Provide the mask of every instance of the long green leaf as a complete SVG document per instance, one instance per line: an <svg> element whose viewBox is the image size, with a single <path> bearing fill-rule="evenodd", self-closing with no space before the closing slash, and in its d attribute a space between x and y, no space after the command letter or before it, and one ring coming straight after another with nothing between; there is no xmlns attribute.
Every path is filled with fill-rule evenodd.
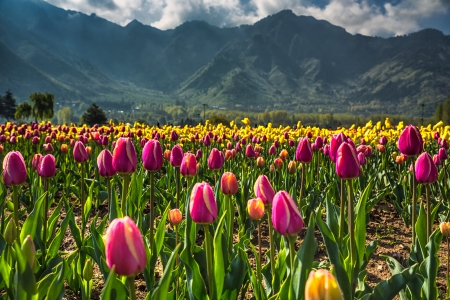
<svg viewBox="0 0 450 300"><path fill-rule="evenodd" d="M36 202L34 208L30 214L26 219L21 230L20 235L20 241L23 241L26 237L28 235L32 236L34 238L36 235L37 226L41 212L42 204L45 198L46 193L43 193Z"/></svg>
<svg viewBox="0 0 450 300"><path fill-rule="evenodd" d="M214 280L213 284L215 284L216 289L217 297L220 298L222 294L226 272L224 254L222 250L222 229L224 225L226 216L226 212L225 210L220 220L218 225L215 230L214 239L214 243L213 241L214 247ZM206 231L205 234L209 234Z"/></svg>
<svg viewBox="0 0 450 300"><path fill-rule="evenodd" d="M425 297L424 299L432 300L433 299L437 299L438 293L436 284L439 265L440 260L437 255L441 241L443 236L440 230L438 229L433 232L427 245L426 246L427 253L430 255L424 260L420 266L420 271L424 278L424 283L422 287L422 292Z"/></svg>
<svg viewBox="0 0 450 300"><path fill-rule="evenodd" d="M60 228L57 233L55 237L51 243L48 252L48 256L47 260L56 256L57 254L68 225L73 213L72 207L68 212L65 219L63 221Z"/></svg>
<svg viewBox="0 0 450 300"><path fill-rule="evenodd" d="M152 294L152 299L165 299L169 290L170 284L172 280L172 276L174 264L176 257L181 246L181 244L178 244L172 253L166 266L162 277L158 283L158 285Z"/></svg>

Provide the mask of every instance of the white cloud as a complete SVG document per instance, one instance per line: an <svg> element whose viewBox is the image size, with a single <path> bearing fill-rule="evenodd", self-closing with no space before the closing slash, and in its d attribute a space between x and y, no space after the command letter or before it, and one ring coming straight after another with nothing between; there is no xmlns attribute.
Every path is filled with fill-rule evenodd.
<svg viewBox="0 0 450 300"><path fill-rule="evenodd" d="M420 30L420 21L433 16L448 13L450 6L450 0L402 0L395 4L387 3L380 7L367 0L331 0L325 5L321 7L314 5L312 0L46 0L51 3L62 8L80 11L88 14L93 13L124 26L133 19L137 19L141 22L162 29L173 28L189 20L203 20L211 24L219 26L235 26L243 24L251 24L268 15L276 13L284 9L291 9L298 15L309 15L319 19L326 20L335 25L341 26L351 33L356 34L387 36L400 35Z"/></svg>

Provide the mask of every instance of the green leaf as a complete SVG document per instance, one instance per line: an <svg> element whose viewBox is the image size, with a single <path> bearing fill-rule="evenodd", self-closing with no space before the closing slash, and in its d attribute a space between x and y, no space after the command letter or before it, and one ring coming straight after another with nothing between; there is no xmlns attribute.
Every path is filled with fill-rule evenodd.
<svg viewBox="0 0 450 300"><path fill-rule="evenodd" d="M57 233L55 237L51 243L48 251L48 255L46 259L47 260L56 256L58 252L58 250L60 246L70 220L72 216L73 210L73 206L68 212L65 219L63 221L60 228Z"/></svg>
<svg viewBox="0 0 450 300"><path fill-rule="evenodd" d="M82 241L81 232L75 221L75 219L73 214L72 212L71 217L69 220L69 226L72 236L74 239L78 249L81 249L82 247ZM63 196L63 198L65 205L65 210L67 211L72 210L73 212L73 207L70 207L70 205L67 199Z"/></svg>
<svg viewBox="0 0 450 300"><path fill-rule="evenodd" d="M297 253L296 257L294 270L292 278L292 282L295 298L295 299L299 299L303 298L304 288L309 275L309 271L311 270L314 259L314 255L317 248L317 242L314 236L315 224L315 218L313 212L310 216L307 232L303 242L300 248Z"/></svg>
<svg viewBox="0 0 450 300"><path fill-rule="evenodd" d="M366 203L372 191L372 188L374 184L374 180L371 180L361 196L356 207L355 212L356 216L355 221L355 239L357 251L357 256L359 260L356 266L357 268L361 268L360 267L364 258L364 254L366 249L365 245L366 239Z"/></svg>
<svg viewBox="0 0 450 300"><path fill-rule="evenodd" d="M34 208L30 214L26 219L21 230L20 235L20 241L23 241L26 237L28 235L35 237L37 228L38 221L39 221L42 204L45 198L46 193L43 193L36 202Z"/></svg>
<svg viewBox="0 0 450 300"><path fill-rule="evenodd" d="M421 202L420 207L420 209L418 217L415 225L416 233L422 255L422 257L426 257L426 248L425 248L427 243L426 238L427 240L426 233L426 212L424 208L424 206Z"/></svg>
<svg viewBox="0 0 450 300"><path fill-rule="evenodd" d="M213 284L215 284L216 289L217 297L220 298L222 294L226 272L225 267L225 263L224 254L222 250L222 233L223 233L222 229L224 225L227 215L225 210L220 220L218 225L215 230L214 240L213 245L214 243L214 280ZM205 234L209 234L206 231Z"/></svg>
<svg viewBox="0 0 450 300"><path fill-rule="evenodd" d="M51 293L47 293L47 297L44 299L49 300L60 300L63 298L65 289L64 290L65 271L65 267L66 267L64 262L62 262L55 267L55 271L56 275L49 288L49 291L53 291Z"/></svg>
<svg viewBox="0 0 450 300"><path fill-rule="evenodd" d="M172 280L172 275L175 261L178 254L178 252L182 244L178 244L172 253L166 266L163 274L162 277L158 283L158 285L152 294L152 299L165 299L169 290L170 284Z"/></svg>
<svg viewBox="0 0 450 300"><path fill-rule="evenodd" d="M113 269L110 271L104 287L100 296L100 299L111 300L120 300L127 299L127 291L124 285L121 281L116 278L116 275L114 271L114 266Z"/></svg>
<svg viewBox="0 0 450 300"><path fill-rule="evenodd" d="M433 232L427 245L426 246L427 253L430 255L423 261L420 266L420 272L424 277L424 283L422 289L423 294L428 300L437 299L438 293L436 284L439 265L440 260L437 255L441 241L443 236L439 228Z"/></svg>
<svg viewBox="0 0 450 300"><path fill-rule="evenodd" d="M408 282L407 287L410 291L410 298L406 296L406 294L404 290L400 291L399 295L402 300L410 299L411 300L421 300L421 288L423 284L423 281L422 281L420 276L415 276L413 279ZM395 259L391 257L387 256L381 255L387 262L392 275L400 274L405 268Z"/></svg>

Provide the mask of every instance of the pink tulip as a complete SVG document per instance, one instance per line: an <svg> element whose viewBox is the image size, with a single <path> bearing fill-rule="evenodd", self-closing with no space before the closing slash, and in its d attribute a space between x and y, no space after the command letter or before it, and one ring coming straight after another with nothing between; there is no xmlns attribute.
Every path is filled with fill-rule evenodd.
<svg viewBox="0 0 450 300"><path fill-rule="evenodd" d="M362 166L367 164L367 161L365 155L362 153L358 153L357 157L358 159L359 164Z"/></svg>
<svg viewBox="0 0 450 300"><path fill-rule="evenodd" d="M175 145L170 152L170 162L172 166L176 167L180 167L183 157L183 151L180 145Z"/></svg>
<svg viewBox="0 0 450 300"><path fill-rule="evenodd" d="M331 160L335 163L336 163L337 152L339 148L342 143L347 141L347 137L342 132L334 136L331 138L330 146L330 150L329 155Z"/></svg>
<svg viewBox="0 0 450 300"><path fill-rule="evenodd" d="M159 141L154 139L147 141L143 149L142 156L142 158L143 164L145 169L151 172L155 172L159 171L162 167L163 161L163 154L161 145Z"/></svg>
<svg viewBox="0 0 450 300"><path fill-rule="evenodd" d="M272 156L277 154L277 150L275 146L276 145L271 145L271 147L269 149L269 155L273 155Z"/></svg>
<svg viewBox="0 0 450 300"><path fill-rule="evenodd" d="M384 136L382 136L379 141L379 144L384 145L388 144L387 143L387 138Z"/></svg>
<svg viewBox="0 0 450 300"><path fill-rule="evenodd" d="M3 161L3 176L4 184L8 186L12 186L19 185L23 184L26 180L27 172L24 160L20 152L16 151L12 151L7 153Z"/></svg>
<svg viewBox="0 0 450 300"><path fill-rule="evenodd" d="M36 170L38 169L40 159L42 158L42 154L37 153L36 155L35 153L32 159L32 168Z"/></svg>
<svg viewBox="0 0 450 300"><path fill-rule="evenodd" d="M304 163L308 163L312 161L312 153L311 146L310 142L308 138L301 138L298 144L296 151L295 157L297 161Z"/></svg>
<svg viewBox="0 0 450 300"><path fill-rule="evenodd" d="M200 183L196 183L193 188L190 199L189 208L191 217L193 221L199 224L211 224L216 220L218 212L216 201L214 197L214 193L210 185L205 182Z"/></svg>
<svg viewBox="0 0 450 300"><path fill-rule="evenodd" d="M105 150L102 150L97 158L97 164L100 176L101 176L105 178L109 178L113 177L116 173L112 161L113 161L113 157L111 153L108 149L103 149Z"/></svg>
<svg viewBox="0 0 450 300"><path fill-rule="evenodd" d="M105 248L106 260L108 267L112 269L115 265L115 273L119 275L131 277L144 270L147 261L145 248L141 234L138 228L132 219L127 216L126 217L114 219L111 223L107 231L105 238Z"/></svg>
<svg viewBox="0 0 450 300"><path fill-rule="evenodd" d="M429 184L433 183L437 181L438 175L437 169L435 165L431 156L427 152L423 152L417 159L415 165L415 173L417 181L422 184Z"/></svg>
<svg viewBox="0 0 450 300"><path fill-rule="evenodd" d="M254 190L256 197L261 199L264 203L266 205L270 205L272 204L275 193L271 185L269 180L266 175L260 175L257 179L254 185Z"/></svg>
<svg viewBox="0 0 450 300"><path fill-rule="evenodd" d="M117 140L112 154L113 158L112 162L113 166L117 173L122 174L129 174L133 173L136 169L136 163L137 165L136 157L136 153L135 148L130 138L121 137Z"/></svg>
<svg viewBox="0 0 450 300"><path fill-rule="evenodd" d="M248 144L246 147L246 153L245 151L246 157L251 158L255 158L256 156L255 152L251 144Z"/></svg>
<svg viewBox="0 0 450 300"><path fill-rule="evenodd" d="M222 175L221 180L221 189L224 195L233 195L237 193L238 189L238 183L235 175L231 172L226 172Z"/></svg>
<svg viewBox="0 0 450 300"><path fill-rule="evenodd" d="M187 177L192 177L196 175L197 173L197 163L196 158L193 154L188 152L184 154L180 167L180 172L182 176Z"/></svg>
<svg viewBox="0 0 450 300"><path fill-rule="evenodd" d="M343 142L340 146L336 154L336 172L339 177L343 179L352 179L360 176L361 171L356 152L354 149L349 143Z"/></svg>
<svg viewBox="0 0 450 300"><path fill-rule="evenodd" d="M423 140L421 135L419 131L416 127L412 125L408 125L403 131L400 136L398 140L398 148L402 154L405 154L409 156L416 156L420 154L423 150Z"/></svg>
<svg viewBox="0 0 450 300"><path fill-rule="evenodd" d="M208 158L208 167L212 170L219 170L222 168L224 161L223 155L221 153L217 148L213 148Z"/></svg>
<svg viewBox="0 0 450 300"><path fill-rule="evenodd" d="M177 141L179 136L178 135L176 131L174 130L172 130L171 135L171 141Z"/></svg>
<svg viewBox="0 0 450 300"><path fill-rule="evenodd" d="M302 230L304 225L301 214L296 203L286 191L279 191L274 197L272 208L272 223L276 231L283 235L296 235Z"/></svg>
<svg viewBox="0 0 450 300"><path fill-rule="evenodd" d="M85 147L83 143L79 141L76 141L74 145L73 154L74 160L79 163L82 163L87 161L89 157Z"/></svg>
<svg viewBox="0 0 450 300"><path fill-rule="evenodd" d="M40 159L39 162L37 170L38 175L44 178L49 178L54 177L54 176L56 172L56 163L55 158L52 154L47 154Z"/></svg>
<svg viewBox="0 0 450 300"><path fill-rule="evenodd" d="M448 158L448 156L445 148L440 148L438 152L438 155L440 159L442 162Z"/></svg>
<svg viewBox="0 0 450 300"><path fill-rule="evenodd" d="M323 138L321 136L317 136L315 141L314 144L316 149L319 149L323 147L324 141L323 143Z"/></svg>
<svg viewBox="0 0 450 300"><path fill-rule="evenodd" d="M437 166L442 164L442 162L439 157L438 154L434 154L432 159L434 164Z"/></svg>

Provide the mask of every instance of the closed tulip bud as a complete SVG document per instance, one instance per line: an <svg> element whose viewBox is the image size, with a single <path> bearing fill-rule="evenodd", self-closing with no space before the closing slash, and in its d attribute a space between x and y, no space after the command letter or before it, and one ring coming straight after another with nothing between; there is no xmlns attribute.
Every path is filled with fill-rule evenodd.
<svg viewBox="0 0 450 300"><path fill-rule="evenodd" d="M180 166L180 172L182 176L187 177L192 177L196 175L197 174L197 170L196 166L197 164L196 157L191 153L186 153L183 157L182 162Z"/></svg>
<svg viewBox="0 0 450 300"><path fill-rule="evenodd" d="M341 144L347 140L347 137L342 132L334 136L331 138L330 146L330 150L329 155L331 160L335 163L336 163L337 156L337 152Z"/></svg>
<svg viewBox="0 0 450 300"><path fill-rule="evenodd" d="M54 156L50 154L48 154L40 158L37 170L38 175L44 178L49 178L54 177L54 176L56 172L56 162Z"/></svg>
<svg viewBox="0 0 450 300"><path fill-rule="evenodd" d="M324 155L329 156L330 156L330 146L331 145L327 144L323 147L323 151Z"/></svg>
<svg viewBox="0 0 450 300"><path fill-rule="evenodd" d="M24 160L20 152L16 151L12 151L7 153L3 160L3 176L4 184L8 186L14 186L23 184L26 180L27 172Z"/></svg>
<svg viewBox="0 0 450 300"><path fill-rule="evenodd" d="M120 174L129 174L133 173L136 169L137 160L136 159L136 153L135 148L130 138L121 137L117 140L112 154L113 158L112 163L115 171ZM142 154L144 157L145 148ZM143 158L144 164L145 168L145 160ZM162 153L160 151L161 155L162 157Z"/></svg>
<svg viewBox="0 0 450 300"><path fill-rule="evenodd" d="M433 136L435 140L437 140L441 137L440 136L439 132L435 131L437 132L434 132Z"/></svg>
<svg viewBox="0 0 450 300"><path fill-rule="evenodd" d="M272 223L276 231L283 235L296 235L302 230L304 225L300 212L296 203L286 191L280 191L275 194L272 205Z"/></svg>
<svg viewBox="0 0 450 300"><path fill-rule="evenodd" d="M11 144L16 144L17 142L16 136L11 136L9 142Z"/></svg>
<svg viewBox="0 0 450 300"><path fill-rule="evenodd" d="M169 210L168 216L170 224L173 226L175 226L181 223L182 221L182 215L181 211L177 208L174 208L176 209Z"/></svg>
<svg viewBox="0 0 450 300"><path fill-rule="evenodd" d="M172 166L176 167L180 167L183 157L183 151L180 145L175 145L172 149L170 157L170 162Z"/></svg>
<svg viewBox="0 0 450 300"><path fill-rule="evenodd" d="M398 148L400 152L409 156L416 156L420 154L423 150L423 140L421 135L419 131L416 127L412 125L408 125L403 131L400 136L398 140Z"/></svg>
<svg viewBox="0 0 450 300"><path fill-rule="evenodd" d="M255 182L254 187L254 192L257 198L259 198L263 201L265 205L271 205L273 201L275 194L273 187L272 187L268 178L266 175L260 175Z"/></svg>
<svg viewBox="0 0 450 300"><path fill-rule="evenodd" d="M211 224L216 220L218 211L216 201L214 197L214 193L210 185L205 182L200 183L196 183L193 188L190 198L189 209L191 217L193 221L199 224Z"/></svg>
<svg viewBox="0 0 450 300"><path fill-rule="evenodd" d="M129 277L134 276L144 269L147 261L145 248L141 234L138 228L132 219L127 216L123 218L117 218L112 221L108 229L104 239L105 245L106 262L109 268L113 268L114 265L116 274Z"/></svg>
<svg viewBox="0 0 450 300"><path fill-rule="evenodd" d="M88 158L88 154L84 145L81 141L76 141L74 146L73 153L74 160L79 163L82 163L87 161L89 157Z"/></svg>
<svg viewBox="0 0 450 300"><path fill-rule="evenodd" d="M224 155L225 160L229 160L233 158L233 154L232 154L231 150L226 150L225 153L225 157Z"/></svg>
<svg viewBox="0 0 450 300"><path fill-rule="evenodd" d="M221 178L221 189L223 194L226 195L233 195L237 193L238 189L238 183L235 175L231 172L224 172Z"/></svg>
<svg viewBox="0 0 450 300"><path fill-rule="evenodd" d="M367 164L367 161L365 155L362 153L358 153L357 157L358 159L359 164L362 166Z"/></svg>
<svg viewBox="0 0 450 300"><path fill-rule="evenodd" d="M103 146L107 146L109 143L108 135L107 137L106 135L102 137L102 144Z"/></svg>
<svg viewBox="0 0 450 300"><path fill-rule="evenodd" d="M445 148L440 148L438 152L438 155L441 161L443 161L447 159L448 157L447 153Z"/></svg>
<svg viewBox="0 0 450 300"><path fill-rule="evenodd" d="M283 165L283 160L280 158L276 158L274 161L274 163L275 167L279 170L281 170L281 169Z"/></svg>
<svg viewBox="0 0 450 300"><path fill-rule="evenodd" d="M238 152L242 151L242 147L240 143L241 142L238 142L235 147L235 150Z"/></svg>
<svg viewBox="0 0 450 300"><path fill-rule="evenodd" d="M68 153L69 149L67 144L62 144L60 147L60 149L61 153L66 154Z"/></svg>
<svg viewBox="0 0 450 300"><path fill-rule="evenodd" d="M203 139L203 142L204 146L210 146L211 144L211 140L209 136L210 135L206 135Z"/></svg>
<svg viewBox="0 0 450 300"><path fill-rule="evenodd" d="M379 141L379 144L382 145L386 145L387 143L387 138L384 136L382 136Z"/></svg>
<svg viewBox="0 0 450 300"><path fill-rule="evenodd" d="M179 136L178 135L176 131L174 130L172 130L171 133L171 141L177 141Z"/></svg>
<svg viewBox="0 0 450 300"><path fill-rule="evenodd" d="M315 141L314 144L316 149L319 149L323 147L324 141L323 143L323 138L321 136L317 136Z"/></svg>
<svg viewBox="0 0 450 300"><path fill-rule="evenodd" d="M276 147L273 145L269 148L269 155L276 155L277 151Z"/></svg>
<svg viewBox="0 0 450 300"><path fill-rule="evenodd" d="M406 160L404 155L398 155L400 156L396 156L395 161L397 164L403 164L405 161Z"/></svg>
<svg viewBox="0 0 450 300"><path fill-rule="evenodd" d="M441 165L442 162L441 161L438 155L439 154L434 154L432 160L433 158L433 162L436 166Z"/></svg>
<svg viewBox="0 0 450 300"><path fill-rule="evenodd" d="M7 225L5 229L4 235L4 239L6 242L6 243L11 245L17 237L17 233L16 224L13 218L10 218Z"/></svg>
<svg viewBox="0 0 450 300"><path fill-rule="evenodd" d="M391 157L394 161L398 155L398 153L394 151L394 152L391 153Z"/></svg>
<svg viewBox="0 0 450 300"><path fill-rule="evenodd" d="M272 164L269 166L269 170L271 173L275 172L275 168L274 164Z"/></svg>
<svg viewBox="0 0 450 300"><path fill-rule="evenodd" d="M88 155L89 156L90 156L92 152L92 148L89 146L86 147L86 151Z"/></svg>
<svg viewBox="0 0 450 300"><path fill-rule="evenodd" d="M450 222L441 222L439 227L441 232L444 236L449 237L450 235Z"/></svg>
<svg viewBox="0 0 450 300"><path fill-rule="evenodd" d="M169 160L170 161L171 150L167 149L168 150L165 150L163 155L165 160Z"/></svg>
<svg viewBox="0 0 450 300"><path fill-rule="evenodd" d="M343 179L351 179L356 178L360 176L361 171L356 152L353 147L349 143L343 142L339 148L336 154L336 172L339 177Z"/></svg>
<svg viewBox="0 0 450 300"><path fill-rule="evenodd" d="M224 161L223 156L222 156L220 151L216 148L213 148L208 158L208 167L212 170L219 170L222 168Z"/></svg>
<svg viewBox="0 0 450 300"><path fill-rule="evenodd" d="M85 265L83 269L83 279L88 282L92 279L93 275L93 264L91 260L92 259L87 259Z"/></svg>
<svg viewBox="0 0 450 300"><path fill-rule="evenodd" d="M157 140L152 139L147 142L144 147L142 154L142 158L143 164L145 169L151 172L155 172L159 171L162 167L163 161L162 147L159 141Z"/></svg>
<svg viewBox="0 0 450 300"><path fill-rule="evenodd" d="M246 147L246 153L245 151L246 157L251 158L255 158L256 156L255 152L251 144L248 144Z"/></svg>
<svg viewBox="0 0 450 300"><path fill-rule="evenodd" d="M296 172L296 168L297 166L295 161L290 161L288 165L288 170L289 174L295 174Z"/></svg>
<svg viewBox="0 0 450 300"><path fill-rule="evenodd" d="M289 154L287 150L285 149L283 149L280 153L279 158L284 161L285 160L289 157Z"/></svg>
<svg viewBox="0 0 450 300"><path fill-rule="evenodd" d="M203 150L199 149L196 151L196 155L195 156L197 160L200 160L202 157L202 151Z"/></svg>
<svg viewBox="0 0 450 300"><path fill-rule="evenodd" d="M312 161L312 153L311 146L310 142L308 138L301 138L298 145L295 156L296 160L303 163L308 163Z"/></svg>
<svg viewBox="0 0 450 300"><path fill-rule="evenodd" d="M36 170L38 169L40 159L42 158L42 155L38 153L36 155L35 153L32 159L32 168Z"/></svg>
<svg viewBox="0 0 450 300"><path fill-rule="evenodd" d="M111 153L108 149L103 149L105 150L102 150L97 158L97 163L98 169L100 176L104 177L105 178L109 178L113 177L116 173L112 161L113 161L113 157Z"/></svg>
<svg viewBox="0 0 450 300"><path fill-rule="evenodd" d="M417 159L415 165L415 173L417 181L422 184L430 184L436 182L438 175L437 169L433 161L432 157L427 152L423 152Z"/></svg>
<svg viewBox="0 0 450 300"><path fill-rule="evenodd" d="M449 147L446 139L441 139L441 142L439 143L441 147L447 150Z"/></svg>
<svg viewBox="0 0 450 300"><path fill-rule="evenodd" d="M316 271L312 270L309 275L308 279L305 286L305 300L329 300L344 300L342 295L338 284L336 280L332 274L328 270L320 269Z"/></svg>
<svg viewBox="0 0 450 300"><path fill-rule="evenodd" d="M294 141L290 139L288 143L290 147L294 147L295 146L295 142Z"/></svg>
<svg viewBox="0 0 450 300"><path fill-rule="evenodd" d="M265 210L264 207L264 202L259 198L254 198L256 199L252 199L248 200L247 205L247 210L250 217L254 220L260 220L264 215Z"/></svg>
<svg viewBox="0 0 450 300"><path fill-rule="evenodd" d="M377 145L377 149L380 153L384 153L385 151L386 150L384 145L379 144Z"/></svg>
<svg viewBox="0 0 450 300"><path fill-rule="evenodd" d="M43 148L45 152L49 153L53 152L53 147L51 143L47 143L49 144L43 144Z"/></svg>
<svg viewBox="0 0 450 300"><path fill-rule="evenodd" d="M260 156L261 157L258 157L256 161L257 167L262 168L264 168L265 164L264 158Z"/></svg>
<svg viewBox="0 0 450 300"><path fill-rule="evenodd" d="M36 252L34 243L32 237L28 234L25 239L24 239L22 243L21 250L23 254L27 261L28 265L29 265L31 270L33 271L35 267L36 257Z"/></svg>

